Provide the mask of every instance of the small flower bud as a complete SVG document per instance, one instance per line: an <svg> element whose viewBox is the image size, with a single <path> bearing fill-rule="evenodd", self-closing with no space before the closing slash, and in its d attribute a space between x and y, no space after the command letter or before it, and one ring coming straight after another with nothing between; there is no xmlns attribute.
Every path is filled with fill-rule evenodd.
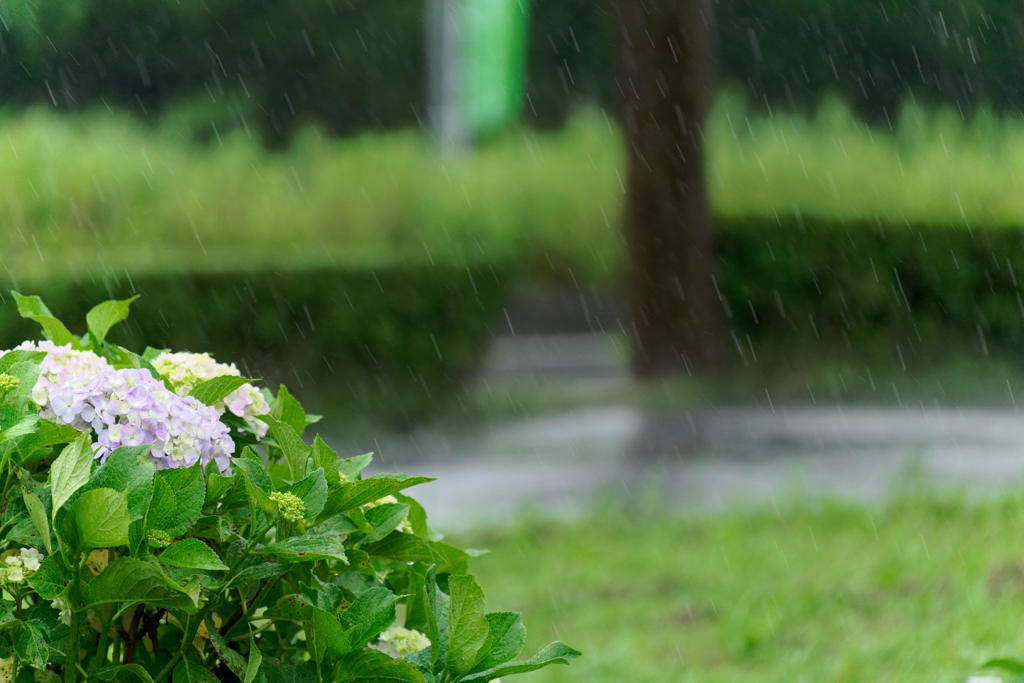
<svg viewBox="0 0 1024 683"><path fill-rule="evenodd" d="M158 547L165 547L170 545L173 539L170 536L166 531L159 529L152 529L147 532L147 541L151 546Z"/></svg>
<svg viewBox="0 0 1024 683"><path fill-rule="evenodd" d="M0 373L0 396L1 396L16 388L20 383L20 379L7 373Z"/></svg>
<svg viewBox="0 0 1024 683"><path fill-rule="evenodd" d="M293 522L299 522L304 518L305 512L305 506L302 500L294 494L289 492L275 492L269 494L270 499L274 501L277 505L280 516L284 519Z"/></svg>

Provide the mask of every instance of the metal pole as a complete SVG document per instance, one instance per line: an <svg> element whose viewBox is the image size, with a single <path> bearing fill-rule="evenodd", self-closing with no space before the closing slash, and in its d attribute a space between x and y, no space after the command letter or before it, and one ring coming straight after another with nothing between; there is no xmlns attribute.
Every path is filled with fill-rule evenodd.
<svg viewBox="0 0 1024 683"><path fill-rule="evenodd" d="M430 122L435 136L442 148L447 151L455 151L465 148L470 139L460 112L461 87L460 13L459 8L461 0L429 0L428 32L429 90Z"/></svg>

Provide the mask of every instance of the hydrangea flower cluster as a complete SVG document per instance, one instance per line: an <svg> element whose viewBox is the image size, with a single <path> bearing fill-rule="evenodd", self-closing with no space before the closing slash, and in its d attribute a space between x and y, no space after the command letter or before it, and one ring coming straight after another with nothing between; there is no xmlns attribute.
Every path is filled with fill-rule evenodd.
<svg viewBox="0 0 1024 683"><path fill-rule="evenodd" d="M426 635L418 631L398 626L391 626L380 634L376 648L395 658L401 658L422 650L430 646L431 642Z"/></svg>
<svg viewBox="0 0 1024 683"><path fill-rule="evenodd" d="M9 555L4 560L4 579L10 583L22 583L39 569L44 558L41 552L33 548L22 548L18 553Z"/></svg>
<svg viewBox="0 0 1024 683"><path fill-rule="evenodd" d="M153 366L161 375L169 380L178 394L184 396L188 395L194 387L201 383L223 375L240 376L240 372L234 364L218 363L209 353L165 352L153 359ZM268 424L257 418L270 413L270 408L265 398L253 384L246 383L230 394L221 402L215 405L222 415L226 410L243 419L257 437L262 438L268 430Z"/></svg>
<svg viewBox="0 0 1024 683"><path fill-rule="evenodd" d="M152 444L149 457L158 468L189 466L197 462L205 464L213 460L222 471L227 471L234 444L229 435L229 428L220 421L218 409L203 404L195 398L178 396L144 369L116 369L96 354L44 342L24 342L17 349L45 351L47 355L40 363L41 375L30 395L40 409L40 415L83 431L92 430L96 436L96 456L102 459L116 447Z"/></svg>

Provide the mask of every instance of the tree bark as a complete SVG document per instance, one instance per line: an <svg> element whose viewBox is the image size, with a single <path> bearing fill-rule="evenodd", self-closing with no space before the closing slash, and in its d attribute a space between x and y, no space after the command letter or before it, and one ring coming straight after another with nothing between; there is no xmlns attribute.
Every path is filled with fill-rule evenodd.
<svg viewBox="0 0 1024 683"><path fill-rule="evenodd" d="M704 125L712 102L715 80L714 0L611 0L611 20L618 35L620 95L628 161L628 185L624 231L630 258L628 281L633 317L633 371L638 377L647 379L717 367L724 358L722 308L714 278L716 261L715 234L707 192L704 149Z"/></svg>

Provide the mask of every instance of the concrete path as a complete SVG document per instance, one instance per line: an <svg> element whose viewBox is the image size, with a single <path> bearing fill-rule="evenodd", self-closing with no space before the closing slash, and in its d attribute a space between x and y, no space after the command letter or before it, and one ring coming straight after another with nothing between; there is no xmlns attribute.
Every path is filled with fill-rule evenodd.
<svg viewBox="0 0 1024 683"><path fill-rule="evenodd" d="M728 504L753 505L801 495L844 497L859 500L879 500L911 476L940 488L954 488L981 495L1024 484L1024 416L1014 411L885 408L712 408L678 414L644 413L632 408L605 408L496 423L473 431L452 432L426 431L345 446L347 451L374 450L378 455L375 471L401 471L440 477L415 491L440 529L513 519L523 507L567 515L583 512L606 496L632 495L659 488L673 507L683 512L712 511Z"/></svg>

